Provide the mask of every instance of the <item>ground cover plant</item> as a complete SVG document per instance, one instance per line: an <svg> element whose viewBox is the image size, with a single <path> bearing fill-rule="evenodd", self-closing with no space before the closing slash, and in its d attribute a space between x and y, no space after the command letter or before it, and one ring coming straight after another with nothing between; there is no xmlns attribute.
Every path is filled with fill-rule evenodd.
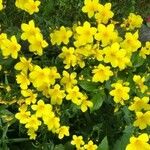
<svg viewBox="0 0 150 150"><path fill-rule="evenodd" d="M150 5L148 0L143 1L137 0L128 1L120 0L113 1L109 0L59 0L0 0L0 104L0 150L76 150L150 150L150 106L149 102L150 90Z"/></svg>

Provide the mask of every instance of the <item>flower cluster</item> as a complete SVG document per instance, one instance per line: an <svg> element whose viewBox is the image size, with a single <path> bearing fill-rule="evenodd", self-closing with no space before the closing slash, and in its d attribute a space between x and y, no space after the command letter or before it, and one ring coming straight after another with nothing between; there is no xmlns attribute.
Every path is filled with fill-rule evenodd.
<svg viewBox="0 0 150 150"><path fill-rule="evenodd" d="M31 111L28 110L29 106L30 105L25 104L21 105L19 109L19 111L15 116L20 122L21 124L25 124L25 128L27 128L27 134L29 135L30 139L35 139L37 135L36 132L41 125L42 123L46 125L49 131L51 131L58 134L58 138L61 139L65 136L69 136L69 127L67 126L60 126L60 118L56 116L54 110L53 112L53 108L51 104L45 104L43 100L38 100L37 104L32 104L31 107L31 109L35 112L31 114ZM23 93L25 94L25 90ZM33 103L35 103L34 101Z"/></svg>
<svg viewBox="0 0 150 150"><path fill-rule="evenodd" d="M16 38L15 35L11 36L11 38L9 39L7 38L7 34L3 33L1 34L0 35L0 48L2 52L2 54L6 59L9 55L10 56L15 59L17 59L18 55L18 53L21 49L21 45L18 43Z"/></svg>
<svg viewBox="0 0 150 150"><path fill-rule="evenodd" d="M21 28L23 32L21 36L21 39L24 40L28 40L29 44L30 42L29 50L30 52L34 52L36 54L41 56L43 53L43 48L47 47L48 45L48 44L43 38L43 36L39 28L34 26L36 25L35 24L33 20L32 20L28 22L30 23L28 24L22 23Z"/></svg>
<svg viewBox="0 0 150 150"><path fill-rule="evenodd" d="M14 66L16 83L21 99L17 100L18 112L14 115L25 128L30 139L34 139L38 138L38 133L42 127L45 128L53 134L57 135L60 140L67 136L74 135L71 144L75 146L77 150L95 150L99 147L90 139L86 145L82 137L74 134L79 134L70 124L68 114L76 112L83 113L88 121L88 114L103 107L103 100L106 105L110 105L114 108L122 109L127 108L128 112L132 115L130 122L134 129L133 135L130 139L130 143L126 145L126 150L150 150L149 142L150 110L149 98L150 92L149 83L149 72L150 42L143 43L139 39L139 28L141 27L143 20L140 16L133 13L130 13L127 19L123 19L123 23L118 27L113 19L114 14L111 7L111 3L102 4L97 0L84 0L84 5L81 11L87 14L88 19L77 23L70 27L61 26L48 33L49 37L45 37L40 28L36 26L36 22L32 19L27 23L21 23L21 33L20 38L14 35L10 36L5 33L0 33L0 54L4 60L14 60ZM19 8L26 11L31 15L39 10L40 1L36 0L16 0L15 5ZM50 60L51 50L43 50L49 47L57 51L53 59L59 60L58 64ZM145 65L145 69L141 71L141 65ZM107 96L102 100L101 93ZM62 119L65 115L68 117L65 121ZM0 1L0 11L2 8L2 1ZM121 28L126 32L120 34ZM3 70L3 66L0 66L0 71ZM100 98L95 100L97 94ZM7 86L7 92L9 92L9 86ZM41 62L44 60L48 61L45 63ZM5 81L8 78L5 74ZM65 107L69 106L67 111ZM72 106L75 110L71 110ZM83 85L84 82L88 84ZM50 43L48 43L48 38Z"/></svg>
<svg viewBox="0 0 150 150"><path fill-rule="evenodd" d="M126 28L128 30L133 30L137 28L140 28L143 21L142 17L139 15L133 14L135 13L130 13L127 19L124 19L124 21L122 25L121 26Z"/></svg>
<svg viewBox="0 0 150 150"><path fill-rule="evenodd" d="M72 145L75 145L76 149L79 150L95 150L99 147L95 144L94 144L92 140L89 140L87 144L85 144L84 140L83 142L83 137L81 136L73 135L73 138L71 142Z"/></svg>

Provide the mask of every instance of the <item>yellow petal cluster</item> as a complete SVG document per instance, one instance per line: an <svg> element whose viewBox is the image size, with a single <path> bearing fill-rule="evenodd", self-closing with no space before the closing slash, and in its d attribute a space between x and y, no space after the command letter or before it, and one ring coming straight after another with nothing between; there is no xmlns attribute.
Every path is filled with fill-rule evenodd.
<svg viewBox="0 0 150 150"><path fill-rule="evenodd" d="M114 16L114 14L111 10L111 3L107 3L104 5L100 5L100 6L97 13L95 14L95 18L98 23L100 23L107 24L110 19Z"/></svg>
<svg viewBox="0 0 150 150"><path fill-rule="evenodd" d="M121 26L126 28L128 30L134 30L136 28L140 28L142 26L143 20L141 16L139 15L133 14L135 13L130 13L127 19L124 19L123 24L122 22Z"/></svg>
<svg viewBox="0 0 150 150"><path fill-rule="evenodd" d="M100 5L99 0L84 0L84 6L82 7L82 11L85 13L87 13L89 18L92 18L90 17L94 16L94 14L100 9L101 3Z"/></svg>
<svg viewBox="0 0 150 150"><path fill-rule="evenodd" d="M29 47L29 51L41 56L42 54L43 56L43 48L45 48L49 45L48 44L43 38L43 36L39 28L37 27L35 27L35 25L34 20L30 20L28 24L24 23L22 23L21 28L23 32L21 36L22 40L28 40L29 44L30 43Z"/></svg>
<svg viewBox="0 0 150 150"><path fill-rule="evenodd" d="M9 56L10 56L14 59L17 59L18 57L18 53L21 49L21 45L18 43L16 38L15 35L14 35L10 37L12 38L8 39L6 34L5 33L1 33L0 36L0 42L1 40L0 48L2 52L2 55L7 58Z"/></svg>
<svg viewBox="0 0 150 150"><path fill-rule="evenodd" d="M89 140L87 144L85 144L85 143L82 136L80 135L81 136L73 135L73 137L71 138L73 138L71 142L72 145L75 145L76 149L79 150L97 150L98 146L95 144L94 144L92 140Z"/></svg>
<svg viewBox="0 0 150 150"><path fill-rule="evenodd" d="M146 42L145 46L140 49L139 56L143 57L142 58L146 59L149 54L150 56L150 42Z"/></svg>
<svg viewBox="0 0 150 150"><path fill-rule="evenodd" d="M113 76L113 72L111 71L109 66L105 66L101 64L99 64L99 65L95 67L96 68L92 70L93 75L94 74L92 78L92 81L95 82L99 82L103 83L105 81L109 80L110 77Z"/></svg>
<svg viewBox="0 0 150 150"><path fill-rule="evenodd" d="M51 41L52 45L56 45L54 44L60 45L61 43L68 44L69 42L70 37L72 36L72 31L68 28L63 27L65 26L61 26L59 30L54 30L54 32L50 34Z"/></svg>
<svg viewBox="0 0 150 150"><path fill-rule="evenodd" d="M2 5L3 1L4 0L0 0L0 10L4 9L3 8L3 3Z"/></svg>
<svg viewBox="0 0 150 150"><path fill-rule="evenodd" d="M23 10L27 12L31 15L34 13L37 13L39 10L39 8L38 8L41 3L39 0L16 0L15 3L16 7Z"/></svg>
<svg viewBox="0 0 150 150"><path fill-rule="evenodd" d="M104 58L104 62L107 63L111 63L112 67L119 67L120 70L125 69L129 63L130 62L130 58L126 55L126 51L124 49L120 49L120 45L116 42L112 44L110 48L109 46L103 49L104 51L105 56Z"/></svg>
<svg viewBox="0 0 150 150"><path fill-rule="evenodd" d="M133 136L130 138L130 144L127 145L126 150L150 150L150 144L148 143L149 139L149 138L148 134L144 133L143 133L137 137Z"/></svg>
<svg viewBox="0 0 150 150"><path fill-rule="evenodd" d="M113 100L114 98L115 103L121 103L119 104L124 105L124 101L129 99L129 94L130 88L126 86L123 85L123 83L115 82L117 83L114 83L111 85L114 89L110 91L110 95L114 97Z"/></svg>
<svg viewBox="0 0 150 150"><path fill-rule="evenodd" d="M145 84L144 86L145 78L146 77L141 77L140 75L134 75L133 80L143 94L148 88Z"/></svg>

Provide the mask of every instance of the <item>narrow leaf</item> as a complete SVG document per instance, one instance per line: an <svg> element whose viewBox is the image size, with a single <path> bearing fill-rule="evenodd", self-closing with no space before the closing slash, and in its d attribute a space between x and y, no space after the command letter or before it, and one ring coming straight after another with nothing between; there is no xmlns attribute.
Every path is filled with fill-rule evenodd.
<svg viewBox="0 0 150 150"><path fill-rule="evenodd" d="M98 148L98 150L109 150L109 148L107 136L105 136L103 140L101 142Z"/></svg>
<svg viewBox="0 0 150 150"><path fill-rule="evenodd" d="M91 108L91 112L92 112L99 109L102 105L104 100L105 100L105 94L103 90L98 92L95 94L94 92L92 99L91 100L93 103L93 107Z"/></svg>

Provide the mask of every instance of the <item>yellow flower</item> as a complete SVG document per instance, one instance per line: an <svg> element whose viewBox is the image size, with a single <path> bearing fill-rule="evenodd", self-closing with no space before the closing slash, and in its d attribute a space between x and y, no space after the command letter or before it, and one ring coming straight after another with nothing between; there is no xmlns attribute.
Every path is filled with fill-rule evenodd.
<svg viewBox="0 0 150 150"><path fill-rule="evenodd" d="M3 56L8 57L10 54L12 58L17 59L18 55L18 53L21 49L21 45L17 43L17 40L15 36L12 36L10 40L3 40L2 47L1 45L2 54Z"/></svg>
<svg viewBox="0 0 150 150"><path fill-rule="evenodd" d="M60 119L58 117L54 116L48 116L50 117L45 117L44 122L47 126L49 131L55 131L56 129L56 132L58 128L59 130L60 124Z"/></svg>
<svg viewBox="0 0 150 150"><path fill-rule="evenodd" d="M5 41L9 40L7 38L7 34L5 33L1 33L0 36L0 49L4 46L2 45L6 42Z"/></svg>
<svg viewBox="0 0 150 150"><path fill-rule="evenodd" d="M25 126L27 129L31 129L30 128L34 130L35 131L37 131L39 126L41 125L41 121L37 119L39 118L36 117L36 115L32 115L32 116L28 118L28 121Z"/></svg>
<svg viewBox="0 0 150 150"><path fill-rule="evenodd" d="M52 109L52 106L49 104L45 104L43 100L39 100L37 103L37 105L32 105L31 107L35 112L36 110L36 114L34 114L38 117L44 117L45 115L50 113Z"/></svg>
<svg viewBox="0 0 150 150"><path fill-rule="evenodd" d="M69 100L70 100L77 105L80 105L82 101L81 100L81 99L83 95L79 90L79 87L77 86L72 87L74 88L67 89L67 93L69 94L66 95L66 99Z"/></svg>
<svg viewBox="0 0 150 150"><path fill-rule="evenodd" d="M27 74L28 70L30 70L30 72L33 68L32 64L31 63L32 59L30 57L28 60L24 57L20 57L20 62L17 63L14 68L17 70L21 70L23 73Z"/></svg>
<svg viewBox="0 0 150 150"><path fill-rule="evenodd" d="M146 46L141 48L139 54L139 56L144 57L142 58L146 59L146 56L149 55L150 55L150 42L146 42Z"/></svg>
<svg viewBox="0 0 150 150"><path fill-rule="evenodd" d="M122 49L120 49L120 45L118 43L114 43L110 46L112 47L107 47L103 49L104 51L105 56L104 58L104 62L107 63L111 63L112 67L120 67L118 68L123 69L125 68L128 63L129 65L130 60L129 59L126 55L126 51Z"/></svg>
<svg viewBox="0 0 150 150"><path fill-rule="evenodd" d="M118 39L118 35L117 31L114 30L114 25L112 24L110 24L106 26L102 24L99 24L98 27L98 33L95 34L95 38L97 41L101 41L102 43L102 45L103 47L108 45L112 43L117 41Z"/></svg>
<svg viewBox="0 0 150 150"><path fill-rule="evenodd" d="M140 50L139 56L144 57L142 58L146 59L146 56L149 55L150 55L150 49L145 48L147 47L142 47Z"/></svg>
<svg viewBox="0 0 150 150"><path fill-rule="evenodd" d="M25 97L26 97L25 102L28 106L29 105L32 103L32 104L36 103L37 98L36 100L37 96L37 94L34 94L32 90L28 89L26 90L21 90L21 94Z"/></svg>
<svg viewBox="0 0 150 150"><path fill-rule="evenodd" d="M122 25L121 23L121 27L125 27L128 31L128 28L130 30L134 30L136 28L140 28L142 26L143 20L141 16L139 15L133 14L135 13L130 13L127 19L124 19L124 21Z"/></svg>
<svg viewBox="0 0 150 150"><path fill-rule="evenodd" d="M88 13L88 17L90 18L95 15L93 14L98 11L100 6L102 5L99 3L99 0L84 0L84 7L83 5L82 10L84 13Z"/></svg>
<svg viewBox="0 0 150 150"><path fill-rule="evenodd" d="M65 96L65 91L64 90L60 90L60 85L56 84L53 89L49 89L49 93L51 100L51 104L54 105L56 104L61 105L62 103L62 101Z"/></svg>
<svg viewBox="0 0 150 150"><path fill-rule="evenodd" d="M37 33L35 37L31 39L30 38L30 43L31 43L29 47L29 51L32 52L33 52L38 55L40 56L43 55L43 48L47 47L48 45L48 44L44 39L43 41L43 37L41 33Z"/></svg>
<svg viewBox="0 0 150 150"><path fill-rule="evenodd" d="M144 133L143 134L139 135L141 136L135 137L134 136L130 138L130 144L127 145L126 150L150 150L150 144L148 143L149 139L148 134Z"/></svg>
<svg viewBox="0 0 150 150"><path fill-rule="evenodd" d="M87 95L83 95L81 100L82 100L81 106L79 107L81 107L81 111L84 112L86 112L88 108L89 106L89 108L93 107L93 103L90 101L86 99L88 98Z"/></svg>
<svg viewBox="0 0 150 150"><path fill-rule="evenodd" d="M77 150L85 150L84 146L77 148Z"/></svg>
<svg viewBox="0 0 150 150"><path fill-rule="evenodd" d="M21 28L23 31L22 36L21 34L21 39L24 40L28 40L29 42L36 37L36 35L40 33L40 29L36 27L35 26L34 20L30 20L28 24L23 23L21 24Z"/></svg>
<svg viewBox="0 0 150 150"><path fill-rule="evenodd" d="M27 132L27 133L29 137L29 139L34 140L36 139L37 134L35 132L34 128L29 128Z"/></svg>
<svg viewBox="0 0 150 150"><path fill-rule="evenodd" d="M50 83L50 84L54 85L55 84L55 80L58 79L60 79L61 76L60 75L57 71L57 69L54 65L54 67L50 67L49 77Z"/></svg>
<svg viewBox="0 0 150 150"><path fill-rule="evenodd" d="M117 83L112 84L112 87L116 88L115 89L111 91L110 90L110 95L114 97L114 101L117 103L121 103L121 105L124 105L124 100L128 100L129 98L129 94L130 88L125 86L121 83L117 82Z"/></svg>
<svg viewBox="0 0 150 150"><path fill-rule="evenodd" d="M4 1L0 0L0 10L4 9L3 8L2 2Z"/></svg>
<svg viewBox="0 0 150 150"><path fill-rule="evenodd" d="M79 136L73 135L73 141L72 139L71 144L76 146L76 148L80 148L80 146L84 145L83 137L81 136Z"/></svg>
<svg viewBox="0 0 150 150"><path fill-rule="evenodd" d="M64 47L63 46L62 51L61 55L60 53L58 57L63 59L63 63L65 64L65 67L63 68L68 69L72 66L73 68L76 64L77 63L77 59L75 55L75 51L74 47L66 48L68 47Z"/></svg>
<svg viewBox="0 0 150 150"><path fill-rule="evenodd" d="M145 84L144 86L145 78L146 77L142 77L139 75L134 75L133 80L138 86L143 94L148 88Z"/></svg>
<svg viewBox="0 0 150 150"><path fill-rule="evenodd" d="M30 3L28 2L32 0L16 0L15 3L15 5L16 7L24 10L25 8L25 4L28 3Z"/></svg>
<svg viewBox="0 0 150 150"><path fill-rule="evenodd" d="M135 126L140 128L141 130L147 128L147 126L150 126L150 111L145 112L147 113L137 112L136 113L136 119L133 124Z"/></svg>
<svg viewBox="0 0 150 150"><path fill-rule="evenodd" d="M104 5L100 5L100 7L98 11L99 12L95 14L96 21L99 23L102 23L107 24L110 18L111 19L114 15L114 14L111 10L111 3L107 3L103 6Z"/></svg>
<svg viewBox="0 0 150 150"><path fill-rule="evenodd" d="M24 7L25 11L26 11L31 15L36 12L36 13L40 11L39 10L38 6L39 6L41 2L37 0L36 1L30 0L28 1L30 2L25 3Z"/></svg>
<svg viewBox="0 0 150 150"><path fill-rule="evenodd" d="M92 81L95 82L99 82L103 83L105 81L109 80L109 79L113 74L113 72L111 71L109 66L105 66L101 64L100 63L97 67L96 65L96 68L92 70L93 75L94 74L92 78Z"/></svg>
<svg viewBox="0 0 150 150"><path fill-rule="evenodd" d="M84 56L80 54L76 51L75 52L76 57L77 61L77 64L82 68L86 67L85 66Z"/></svg>
<svg viewBox="0 0 150 150"><path fill-rule="evenodd" d="M85 57L88 57L92 55L93 53L93 48L94 50L92 43L91 44L87 44L81 47L77 47L75 53L79 54Z"/></svg>
<svg viewBox="0 0 150 150"><path fill-rule="evenodd" d="M76 72L72 72L70 75L67 71L63 71L63 77L61 79L60 83L65 86L65 89L71 88L75 85L77 84L77 80L75 79L77 75L77 73Z"/></svg>
<svg viewBox="0 0 150 150"><path fill-rule="evenodd" d="M22 105L19 109L19 111L20 112L16 113L15 117L18 119L21 124L26 124L27 123L31 113L29 112L31 111L27 111L27 106L26 105Z"/></svg>
<svg viewBox="0 0 150 150"><path fill-rule="evenodd" d="M117 54L118 66L120 70L122 70L126 68L127 66L131 66L132 64L130 60L130 58L127 54L126 50L122 49L120 49L120 50Z"/></svg>
<svg viewBox="0 0 150 150"><path fill-rule="evenodd" d="M149 97L145 97L141 98L137 97L134 97L133 101L134 100L134 102L132 102L130 106L129 105L129 110L136 111L134 112L141 111L142 109L147 110L149 109L150 111L150 105L148 104L149 100Z"/></svg>
<svg viewBox="0 0 150 150"><path fill-rule="evenodd" d="M45 68L43 69L36 65L36 67L35 65L32 71L31 71L29 75L30 79L34 86L35 87L40 87L44 84L45 86L45 82L47 85L49 82L49 75L50 69L49 68Z"/></svg>
<svg viewBox="0 0 150 150"><path fill-rule="evenodd" d="M34 13L39 11L38 5L39 6L41 2L37 0L36 1L32 0L16 0L15 4L16 6L17 7L21 9L26 11L27 12L31 15Z"/></svg>
<svg viewBox="0 0 150 150"><path fill-rule="evenodd" d="M59 30L56 30L52 33L50 35L52 45L56 45L54 44L60 45L61 43L68 44L69 43L69 39L72 35L72 31L71 30L66 28L63 26L61 26Z"/></svg>
<svg viewBox="0 0 150 150"><path fill-rule="evenodd" d="M44 83L40 86L36 87L37 90L42 92L42 93L46 98L50 98L49 94L50 84L46 84L48 83L41 81Z"/></svg>
<svg viewBox="0 0 150 150"><path fill-rule="evenodd" d="M43 69L36 65L33 70L34 71L31 71L29 75L30 79L34 86L35 87L39 90L41 91L46 88L47 90L47 86L50 87L48 86L53 85L55 84L55 80L59 78L60 78L60 74L57 72L57 68L56 67L46 68L48 67L43 68Z"/></svg>
<svg viewBox="0 0 150 150"><path fill-rule="evenodd" d="M91 55L99 61L102 61L104 59L103 54L104 56L104 51L100 49L99 48L99 44L97 44L93 45L94 46L90 49L91 51Z"/></svg>
<svg viewBox="0 0 150 150"><path fill-rule="evenodd" d="M138 37L138 32L136 32L133 34L129 32L125 34L125 40L121 43L121 47L126 50L128 51L126 52L130 54L129 55L133 52L137 51L139 47L140 48L141 47L141 43L138 39L139 35Z"/></svg>
<svg viewBox="0 0 150 150"><path fill-rule="evenodd" d="M56 133L58 134L58 138L61 139L65 136L69 136L69 127L67 126L62 126L58 129L57 129Z"/></svg>
<svg viewBox="0 0 150 150"><path fill-rule="evenodd" d="M23 89L27 89L28 87L29 84L30 86L30 81L27 76L27 75L22 72L20 74L16 75L16 80L19 85L20 83L20 88Z"/></svg>
<svg viewBox="0 0 150 150"><path fill-rule="evenodd" d="M84 148L87 150L95 150L99 147L97 145L93 143L94 142L90 140L87 145L86 143L84 146Z"/></svg>
<svg viewBox="0 0 150 150"><path fill-rule="evenodd" d="M77 39L74 44L75 44L76 47L82 46L88 43L92 43L93 41L93 37L95 34L97 30L95 27L91 27L91 24L90 23L86 21L87 22L84 22L83 26L80 26L76 27L76 31L78 35Z"/></svg>
<svg viewBox="0 0 150 150"><path fill-rule="evenodd" d="M104 62L107 63L111 63L112 67L117 67L120 62L118 62L117 55L117 54L119 51L120 45L118 43L114 43L110 46L112 47L107 47L103 49L104 51L105 57L104 58Z"/></svg>

